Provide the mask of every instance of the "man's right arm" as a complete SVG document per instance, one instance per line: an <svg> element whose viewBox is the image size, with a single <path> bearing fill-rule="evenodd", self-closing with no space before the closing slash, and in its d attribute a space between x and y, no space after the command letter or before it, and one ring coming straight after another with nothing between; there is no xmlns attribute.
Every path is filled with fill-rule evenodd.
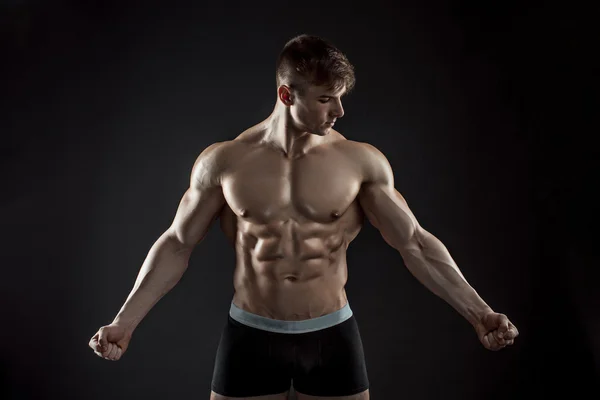
<svg viewBox="0 0 600 400"><path fill-rule="evenodd" d="M177 284L187 268L190 257L194 248L204 237L225 203L220 181L220 174L222 169L223 149L226 142L220 142L208 146L198 157L193 168L190 181L190 186L181 200L175 217L172 224L160 237L151 248L140 270L132 290L112 323L125 327L131 334L155 304Z"/></svg>

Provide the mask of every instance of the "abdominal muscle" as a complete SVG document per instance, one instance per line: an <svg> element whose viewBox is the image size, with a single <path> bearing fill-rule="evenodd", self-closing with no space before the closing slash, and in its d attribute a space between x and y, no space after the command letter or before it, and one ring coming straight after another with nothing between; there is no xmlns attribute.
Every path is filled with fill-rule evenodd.
<svg viewBox="0 0 600 400"><path fill-rule="evenodd" d="M298 321L319 317L339 310L348 302L344 287L347 280L346 245L342 232L323 238L298 239L292 240L282 237L263 237L238 231L236 244L237 264L234 273L234 293L233 303L238 307L252 313L273 319Z"/></svg>

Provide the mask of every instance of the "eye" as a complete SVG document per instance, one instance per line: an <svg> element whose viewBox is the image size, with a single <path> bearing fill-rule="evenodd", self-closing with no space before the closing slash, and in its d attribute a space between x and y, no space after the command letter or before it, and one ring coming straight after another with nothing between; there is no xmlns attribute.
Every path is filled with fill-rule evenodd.
<svg viewBox="0 0 600 400"><path fill-rule="evenodd" d="M322 99L318 100L322 103L326 103L329 102L330 99L328 98L326 99Z"/></svg>

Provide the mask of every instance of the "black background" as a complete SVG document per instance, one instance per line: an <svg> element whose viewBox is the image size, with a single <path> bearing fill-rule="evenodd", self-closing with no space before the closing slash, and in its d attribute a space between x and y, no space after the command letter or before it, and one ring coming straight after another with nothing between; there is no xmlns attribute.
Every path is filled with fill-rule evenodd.
<svg viewBox="0 0 600 400"><path fill-rule="evenodd" d="M136 330L128 352L118 363L99 359L86 344L99 327L110 322L124 301L152 244L171 223L197 156L210 143L230 139L269 115L276 101L275 58L287 40L300 33L317 34L335 43L356 67L357 87L344 103L346 114L335 126L346 138L372 143L387 156L394 170L396 185L423 226L444 243L470 283L495 310L507 314L521 332L514 346L499 352L485 351L468 322L417 282L405 268L401 258L368 223L348 251L349 280L346 289L363 337L373 399L471 399L540 398L554 394L580 399L588 391L597 396L600 361L600 319L598 315L598 255L594 254L598 176L593 138L597 133L598 81L596 11L574 5L533 2L354 2L244 2L208 3L85 1L2 1L1 14L2 251L0 352L3 399L173 399L208 398L215 352L231 299L234 254L216 225L194 253L182 282L158 303Z"/></svg>

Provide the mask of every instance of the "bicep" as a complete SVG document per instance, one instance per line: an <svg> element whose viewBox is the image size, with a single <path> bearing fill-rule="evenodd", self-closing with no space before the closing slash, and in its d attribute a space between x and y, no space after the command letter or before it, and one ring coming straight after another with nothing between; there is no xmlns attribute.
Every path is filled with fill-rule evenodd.
<svg viewBox="0 0 600 400"><path fill-rule="evenodd" d="M359 195L359 202L365 214L373 226L377 228L387 243L398 250L405 248L412 240L415 236L422 229L403 196L390 184L380 183L366 183L362 185Z"/></svg>
<svg viewBox="0 0 600 400"><path fill-rule="evenodd" d="M375 147L364 142L361 146L361 152L358 158L362 161L363 180L359 194L359 202L365 214L372 225L378 229L385 240L388 244L401 252L407 248L417 246L424 231L409 207L403 196L395 189L394 176L391 165L383 153Z"/></svg>
<svg viewBox="0 0 600 400"><path fill-rule="evenodd" d="M197 245L204 237L212 224L217 218L225 202L221 187L215 187L198 189L190 187L182 197L173 222L169 229L172 236L180 243L182 247L191 249Z"/></svg>
<svg viewBox="0 0 600 400"><path fill-rule="evenodd" d="M218 163L216 157L215 145L207 148L198 158L193 168L190 180L190 186L181 199L173 222L169 229L170 235L184 248L191 250L203 239L213 222L217 219L224 204L225 200L220 183Z"/></svg>

